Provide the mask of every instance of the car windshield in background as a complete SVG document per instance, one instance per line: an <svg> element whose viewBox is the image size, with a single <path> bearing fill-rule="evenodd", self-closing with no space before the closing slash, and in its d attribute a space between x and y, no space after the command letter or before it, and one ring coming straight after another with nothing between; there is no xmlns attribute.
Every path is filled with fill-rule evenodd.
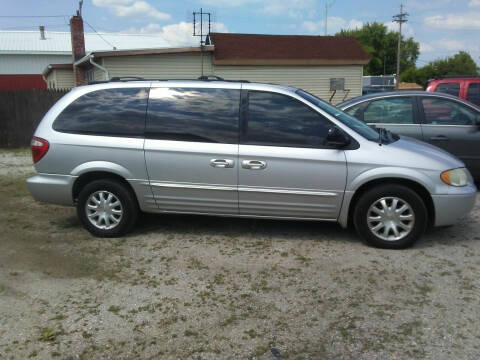
<svg viewBox="0 0 480 360"><path fill-rule="evenodd" d="M337 108L314 96L300 89L296 91L296 95L297 94L306 100L325 111L329 114L333 116L344 124L368 140L373 141L379 141L379 133L375 130L364 123L353 117L343 112Z"/></svg>

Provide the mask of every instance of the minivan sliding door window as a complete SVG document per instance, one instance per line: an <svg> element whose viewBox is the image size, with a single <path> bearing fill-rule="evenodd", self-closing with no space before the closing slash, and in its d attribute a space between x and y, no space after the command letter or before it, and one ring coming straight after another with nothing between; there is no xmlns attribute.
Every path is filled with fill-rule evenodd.
<svg viewBox="0 0 480 360"><path fill-rule="evenodd" d="M200 142L225 143L238 144L240 90L230 89L204 88L151 88L148 107L146 131L146 137L152 139Z"/></svg>

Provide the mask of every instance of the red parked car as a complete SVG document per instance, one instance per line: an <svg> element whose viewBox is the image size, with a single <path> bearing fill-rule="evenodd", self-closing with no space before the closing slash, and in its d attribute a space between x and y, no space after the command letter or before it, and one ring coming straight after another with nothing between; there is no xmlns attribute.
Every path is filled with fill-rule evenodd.
<svg viewBox="0 0 480 360"><path fill-rule="evenodd" d="M480 76L465 76L447 77L436 79L430 80L427 86L426 91L433 92L440 92L450 94L466 100L479 106L480 106Z"/></svg>

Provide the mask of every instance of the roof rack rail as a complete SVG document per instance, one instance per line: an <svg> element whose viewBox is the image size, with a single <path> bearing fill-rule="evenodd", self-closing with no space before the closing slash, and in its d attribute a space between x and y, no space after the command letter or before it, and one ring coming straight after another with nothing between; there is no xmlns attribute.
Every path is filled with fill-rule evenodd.
<svg viewBox="0 0 480 360"><path fill-rule="evenodd" d="M224 78L214 75L203 75L199 77L198 76L197 80L206 81L225 81Z"/></svg>
<svg viewBox="0 0 480 360"><path fill-rule="evenodd" d="M115 82L132 81L138 81L147 80L141 77L131 76L125 76L123 77L112 77L110 80L110 82Z"/></svg>
<svg viewBox="0 0 480 360"><path fill-rule="evenodd" d="M233 82L237 82L248 83L251 81L245 80L228 80L218 76L214 75L205 75L197 78L197 80L204 81L218 81Z"/></svg>
<svg viewBox="0 0 480 360"><path fill-rule="evenodd" d="M184 78L182 79L150 79L139 77L133 76L113 77L109 80L101 81L89 81L88 83L89 85L106 83L113 82L117 82L140 81L216 81L235 82L248 83L251 81L245 80L227 80L221 77L213 75L204 75L206 76L201 76L195 79L188 79Z"/></svg>

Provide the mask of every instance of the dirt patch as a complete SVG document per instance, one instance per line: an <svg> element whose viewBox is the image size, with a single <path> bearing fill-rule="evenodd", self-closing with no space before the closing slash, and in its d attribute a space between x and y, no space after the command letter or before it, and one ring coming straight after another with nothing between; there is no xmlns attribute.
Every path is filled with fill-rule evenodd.
<svg viewBox="0 0 480 360"><path fill-rule="evenodd" d="M237 219L191 216L162 216L144 215L132 235L117 239L95 239L80 227L74 209L35 203L28 194L23 177L4 175L0 177L0 201L5 211L0 211L0 358L76 359L189 358L213 359L242 358L274 359L272 351L278 351L283 359L339 358L344 359L449 359L453 358L476 359L480 357L480 326L477 318L480 305L480 283L478 277L480 266L480 200L471 215L456 226L431 231L412 249L401 251L380 250L368 247L359 241L354 233L333 224Z"/></svg>

